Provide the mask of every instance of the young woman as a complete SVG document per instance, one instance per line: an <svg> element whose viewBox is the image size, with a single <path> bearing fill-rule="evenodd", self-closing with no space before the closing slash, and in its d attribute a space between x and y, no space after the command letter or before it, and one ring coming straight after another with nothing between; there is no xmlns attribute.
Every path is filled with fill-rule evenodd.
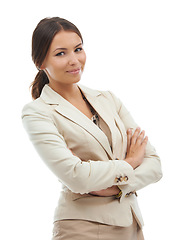
<svg viewBox="0 0 179 240"><path fill-rule="evenodd" d="M41 20L34 31L32 39L32 58L39 71L32 85L32 96L34 101L26 105L23 110L22 117L24 126L31 140L40 156L62 184L62 190L54 217L54 223L53 240L91 240L95 239L112 240L130 240L143 239L142 228L143 222L137 202L137 196L136 191L150 184L158 181L162 176L160 160L155 150L149 143L144 131L139 128L120 100L112 92L93 90L78 84L85 66L86 56L83 47L83 40L80 32L72 23L64 19L56 17Z"/></svg>

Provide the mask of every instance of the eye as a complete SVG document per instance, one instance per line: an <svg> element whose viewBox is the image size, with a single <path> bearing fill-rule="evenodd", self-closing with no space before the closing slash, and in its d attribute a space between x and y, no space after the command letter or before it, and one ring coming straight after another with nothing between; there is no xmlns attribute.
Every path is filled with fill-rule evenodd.
<svg viewBox="0 0 179 240"><path fill-rule="evenodd" d="M56 56L62 56L66 53L62 52L60 52L55 55Z"/></svg>
<svg viewBox="0 0 179 240"><path fill-rule="evenodd" d="M79 48L75 49L75 52L79 52L83 50L83 48Z"/></svg>

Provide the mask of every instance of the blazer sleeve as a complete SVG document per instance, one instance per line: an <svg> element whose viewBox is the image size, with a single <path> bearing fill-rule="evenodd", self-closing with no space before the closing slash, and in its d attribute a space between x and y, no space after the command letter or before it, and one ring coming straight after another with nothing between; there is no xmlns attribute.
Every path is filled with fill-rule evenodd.
<svg viewBox="0 0 179 240"><path fill-rule="evenodd" d="M103 161L93 161L93 159L86 162L75 156L72 153L68 148L64 138L59 132L55 124L51 115L50 110L42 110L44 109L33 102L26 105L22 112L22 121L25 128L28 134L30 139L38 153L42 159L52 172L56 175L60 182L64 184L69 189L73 192L83 194L88 193L92 191L98 191L102 189L105 189L114 185L126 185L133 182L134 175L134 171L132 167L126 162L122 160L120 161L115 160ZM127 177L125 181L118 181L118 177Z"/></svg>
<svg viewBox="0 0 179 240"><path fill-rule="evenodd" d="M127 192L135 191L139 190L152 183L154 183L158 181L162 178L162 174L161 163L160 159L156 152L155 148L148 141L146 148L146 150L143 163L138 167L134 170L135 176L134 181L129 184L125 186L121 186L121 188L124 192L129 193ZM109 92L108 92L112 98L118 115L122 121L125 127L125 128L127 132L127 129L131 128L134 133L135 130L138 126L133 119L130 113L129 112L120 100L113 93Z"/></svg>

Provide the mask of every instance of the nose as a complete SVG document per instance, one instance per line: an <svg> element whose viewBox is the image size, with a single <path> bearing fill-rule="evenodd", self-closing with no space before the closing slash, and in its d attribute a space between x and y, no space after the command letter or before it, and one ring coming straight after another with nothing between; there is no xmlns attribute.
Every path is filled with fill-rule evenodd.
<svg viewBox="0 0 179 240"><path fill-rule="evenodd" d="M69 62L68 60L69 64L70 65L74 65L78 64L79 61L78 60L77 55L76 57L75 53L71 53L69 57Z"/></svg>

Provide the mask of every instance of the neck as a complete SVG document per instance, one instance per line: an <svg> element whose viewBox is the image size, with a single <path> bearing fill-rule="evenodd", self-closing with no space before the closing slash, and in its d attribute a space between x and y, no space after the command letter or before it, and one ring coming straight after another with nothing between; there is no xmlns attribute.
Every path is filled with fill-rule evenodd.
<svg viewBox="0 0 179 240"><path fill-rule="evenodd" d="M79 89L76 83L72 84L67 84L55 86L53 84L49 83L49 85L53 90L59 94L68 101L71 102L71 101L79 99L79 96L81 99L81 94Z"/></svg>

